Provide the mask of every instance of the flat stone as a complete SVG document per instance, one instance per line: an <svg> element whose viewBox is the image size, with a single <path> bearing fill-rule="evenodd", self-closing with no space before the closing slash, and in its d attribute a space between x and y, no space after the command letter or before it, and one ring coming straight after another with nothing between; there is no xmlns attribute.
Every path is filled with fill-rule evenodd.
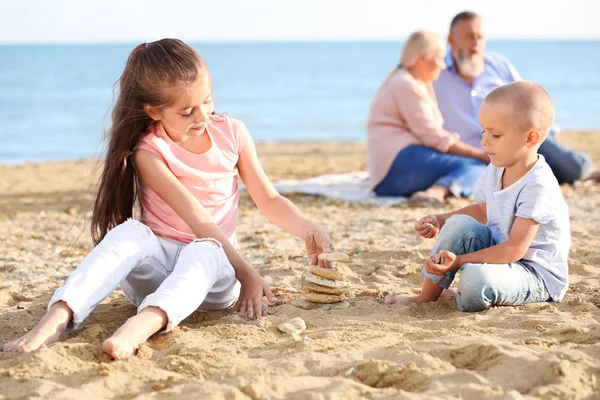
<svg viewBox="0 0 600 400"><path fill-rule="evenodd" d="M348 254L341 252L329 252L327 253L323 253L319 254L318 259L320 260L332 262L339 262L348 260L350 258Z"/></svg>
<svg viewBox="0 0 600 400"><path fill-rule="evenodd" d="M304 299L294 299L290 304L294 306L305 310L311 310L320 308L320 305L309 301Z"/></svg>
<svg viewBox="0 0 600 400"><path fill-rule="evenodd" d="M350 303L346 301L336 303L326 304L319 304L311 302L305 299L294 299L290 304L294 306L306 310L311 310L318 309L327 310L344 309L350 307Z"/></svg>
<svg viewBox="0 0 600 400"><path fill-rule="evenodd" d="M325 310L345 309L349 307L350 307L350 303L346 301L342 301L342 302L327 304L321 304L318 308Z"/></svg>
<svg viewBox="0 0 600 400"><path fill-rule="evenodd" d="M339 289L339 288L343 288L345 286L342 282L324 278L314 274L310 272L307 272L304 277L304 281L308 282L327 287Z"/></svg>

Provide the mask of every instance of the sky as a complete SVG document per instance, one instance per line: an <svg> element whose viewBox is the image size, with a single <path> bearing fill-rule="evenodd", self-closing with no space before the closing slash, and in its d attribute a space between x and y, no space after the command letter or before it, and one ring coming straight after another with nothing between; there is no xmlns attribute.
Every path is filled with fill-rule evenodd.
<svg viewBox="0 0 600 400"><path fill-rule="evenodd" d="M188 41L257 41L394 40L404 38L417 29L429 29L445 36L451 18L460 11L471 10L482 15L489 39L527 39L554 40L587 39L600 40L600 0L412 0L186 0L0 0L0 43L93 42L137 42L173 37Z"/></svg>

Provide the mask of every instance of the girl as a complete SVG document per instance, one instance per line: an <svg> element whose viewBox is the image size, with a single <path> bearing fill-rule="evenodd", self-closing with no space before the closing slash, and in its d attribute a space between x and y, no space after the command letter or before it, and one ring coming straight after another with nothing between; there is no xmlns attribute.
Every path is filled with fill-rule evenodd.
<svg viewBox="0 0 600 400"><path fill-rule="evenodd" d="M29 352L56 341L63 330L77 328L94 308L120 284L124 293L138 308L138 312L103 343L103 351L115 359L125 359L132 355L140 344L162 329L169 331L195 310L216 310L228 308L235 302L235 309L251 318L261 316L263 295L271 302L275 299L267 283L236 250L235 232L239 197L238 173L259 210L274 224L304 240L311 264L331 265L317 260L318 253L333 251L332 242L323 230L305 218L291 202L276 192L259 163L253 142L244 124L234 119L215 113L211 77L205 62L195 50L175 38L138 45L131 53L119 82L119 94L112 115L108 149L93 212L91 227L95 247L51 299L46 314L35 328L23 336L4 345L4 351ZM143 213L140 221L132 219L133 209L138 199Z"/></svg>

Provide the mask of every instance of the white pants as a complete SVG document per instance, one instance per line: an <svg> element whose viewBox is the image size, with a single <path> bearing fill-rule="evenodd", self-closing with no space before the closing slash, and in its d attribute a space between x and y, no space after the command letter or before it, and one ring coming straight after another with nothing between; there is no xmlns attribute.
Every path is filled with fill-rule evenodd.
<svg viewBox="0 0 600 400"><path fill-rule="evenodd" d="M229 262L220 243L213 239L196 239L193 243L186 244L156 236L147 226L138 221L130 219L111 230L105 237L87 256L68 279L64 286L56 290L47 308L59 301L64 301L73 312L73 318L66 330L76 329L96 306L108 296L119 284L128 299L138 307L138 312L150 306L158 307L166 313L168 320L166 331L171 329L196 310L205 311L224 309L232 305L240 294L240 283L236 280L235 271Z"/></svg>

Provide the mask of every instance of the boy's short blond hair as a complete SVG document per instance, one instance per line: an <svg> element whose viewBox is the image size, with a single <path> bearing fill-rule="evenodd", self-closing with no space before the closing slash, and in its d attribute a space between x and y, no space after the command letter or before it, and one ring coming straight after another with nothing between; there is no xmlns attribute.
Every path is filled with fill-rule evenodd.
<svg viewBox="0 0 600 400"><path fill-rule="evenodd" d="M490 92L483 101L492 103L503 102L509 104L512 109L511 118L519 128L524 130L537 129L542 137L546 138L553 124L555 115L555 107L550 97L544 88L537 84L529 81L517 81L499 87Z"/></svg>

